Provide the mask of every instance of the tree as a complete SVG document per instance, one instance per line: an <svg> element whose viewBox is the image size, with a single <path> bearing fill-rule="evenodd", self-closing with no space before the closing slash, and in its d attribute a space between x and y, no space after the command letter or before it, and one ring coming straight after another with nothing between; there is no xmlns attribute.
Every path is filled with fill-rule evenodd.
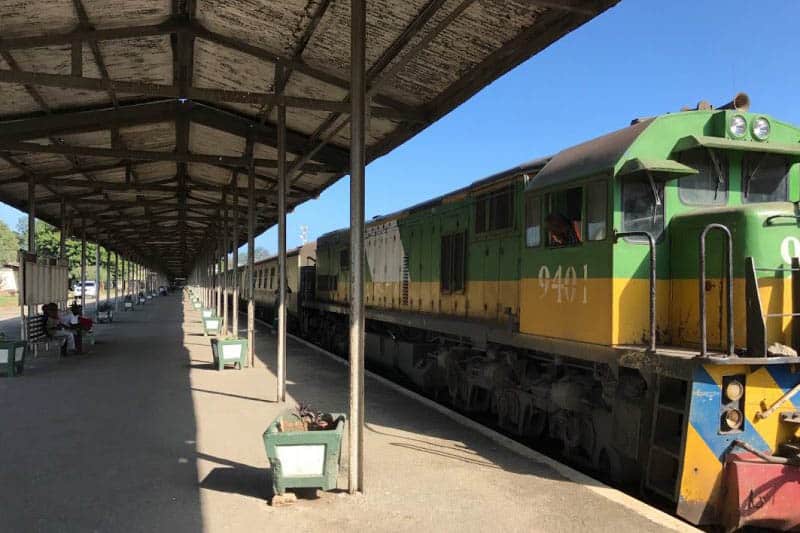
<svg viewBox="0 0 800 533"><path fill-rule="evenodd" d="M270 256L270 252L266 249L265 248L256 246L254 249L254 253L255 261L260 261L266 259Z"/></svg>
<svg viewBox="0 0 800 533"><path fill-rule="evenodd" d="M16 263L18 259L19 242L16 234L4 223L0 222L0 260L3 264L8 263Z"/></svg>

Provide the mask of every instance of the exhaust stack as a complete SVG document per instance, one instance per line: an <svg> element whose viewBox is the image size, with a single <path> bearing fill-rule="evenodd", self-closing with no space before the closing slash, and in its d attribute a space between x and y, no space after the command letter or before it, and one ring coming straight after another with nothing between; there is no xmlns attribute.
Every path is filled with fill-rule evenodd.
<svg viewBox="0 0 800 533"><path fill-rule="evenodd" d="M733 100L724 105L719 107L718 109L730 109L742 112L745 112L749 111L750 105L750 99L748 95L743 92L738 92L733 99Z"/></svg>

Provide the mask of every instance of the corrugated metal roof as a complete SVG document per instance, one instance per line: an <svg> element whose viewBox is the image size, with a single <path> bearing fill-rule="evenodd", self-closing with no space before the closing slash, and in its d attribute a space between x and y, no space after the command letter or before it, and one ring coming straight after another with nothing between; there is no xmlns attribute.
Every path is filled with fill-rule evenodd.
<svg viewBox="0 0 800 533"><path fill-rule="evenodd" d="M186 272L198 253L218 229L216 218L226 188L229 202L237 192L240 211L246 204L247 170L251 157L256 169L259 233L276 221L276 104L286 104L290 169L290 208L317 195L348 171L349 2L329 0L0 0L0 200L25 210L28 179L36 178L37 216L53 224L60 224L62 198L73 229L86 224L88 238L176 274ZM372 101L367 140L368 160L381 156L425 128L502 74L615 4L617 0L530 1L526 0L371 0L367 4L367 78Z"/></svg>

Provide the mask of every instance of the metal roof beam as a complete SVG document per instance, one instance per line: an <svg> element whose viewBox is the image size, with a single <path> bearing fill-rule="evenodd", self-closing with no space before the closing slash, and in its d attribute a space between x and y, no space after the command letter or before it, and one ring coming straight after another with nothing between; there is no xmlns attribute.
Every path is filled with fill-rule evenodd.
<svg viewBox="0 0 800 533"><path fill-rule="evenodd" d="M192 153L182 154L171 152L165 152L121 149L92 147L58 144L39 144L31 142L17 142L0 140L0 151L38 153L48 153L108 158L117 158L127 160L191 162L213 165L222 164L234 168L246 168L247 160L243 157L238 157L222 155L196 154ZM254 158L255 167L272 168L277 168L277 161L272 159ZM311 172L335 172L337 170L324 165L309 163L306 168ZM83 171L77 169L78 174Z"/></svg>
<svg viewBox="0 0 800 533"><path fill-rule="evenodd" d="M242 116L229 111L202 104L196 103L191 107L191 121L243 137L251 136L255 142L275 147L277 144L277 129L274 125L269 123L261 124L247 117ZM316 154L315 160L327 163L341 171L349 166L349 154L347 150L334 146L328 146ZM287 151L294 153L303 153L308 147L308 135L287 129Z"/></svg>
<svg viewBox="0 0 800 533"><path fill-rule="evenodd" d="M193 87L186 87L184 91L178 85L167 85L141 82L91 78L57 74L2 69L0 73L0 81L8 83L21 83L26 85L97 91L112 91L124 93L173 98L182 98L219 103L236 103L282 105L293 108L341 113L349 113L349 107L346 102L264 93ZM389 107L373 106L369 111L372 116L410 122L425 122L425 117L418 113L398 110Z"/></svg>
<svg viewBox="0 0 800 533"><path fill-rule="evenodd" d="M590 16L595 16L605 8L600 3L593 0L533 0L532 3L537 6L560 11L572 12Z"/></svg>
<svg viewBox="0 0 800 533"><path fill-rule="evenodd" d="M9 51L17 49L25 49L70 44L79 41L87 41L92 40L96 41L126 39L162 35L179 32L187 32L192 30L185 22L171 19L161 24L123 27L108 29L96 29L89 27L79 27L69 32L58 34L47 34L32 36L5 38L0 39L0 51Z"/></svg>
<svg viewBox="0 0 800 533"><path fill-rule="evenodd" d="M133 125L163 122L170 119L175 113L179 103L174 100L163 100L155 102L141 103L130 105L122 105L117 109L106 107L99 109L65 113L55 112L48 115L0 122L0 139L14 139L18 140L38 138L54 135L102 130L116 127L121 128Z"/></svg>

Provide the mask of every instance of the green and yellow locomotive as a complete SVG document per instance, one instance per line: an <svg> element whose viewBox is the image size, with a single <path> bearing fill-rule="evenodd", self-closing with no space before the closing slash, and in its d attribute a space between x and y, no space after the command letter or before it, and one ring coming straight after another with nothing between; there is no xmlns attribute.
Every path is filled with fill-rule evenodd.
<svg viewBox="0 0 800 533"><path fill-rule="evenodd" d="M496 418L498 425L523 438L559 440L567 457L608 475L613 480L671 502L677 514L695 524L722 524L731 530L749 523L785 529L800 526L800 511L785 503L800 493L799 470L800 386L800 266L800 129L768 115L749 112L747 97L741 93L732 103L714 110L710 106L634 121L629 127L490 177L436 199L366 223L366 359L401 374L431 395L443 397L463 411ZM346 353L349 269L348 230L324 234L317 243L314 277L303 276L298 312L299 334L342 354Z"/></svg>

